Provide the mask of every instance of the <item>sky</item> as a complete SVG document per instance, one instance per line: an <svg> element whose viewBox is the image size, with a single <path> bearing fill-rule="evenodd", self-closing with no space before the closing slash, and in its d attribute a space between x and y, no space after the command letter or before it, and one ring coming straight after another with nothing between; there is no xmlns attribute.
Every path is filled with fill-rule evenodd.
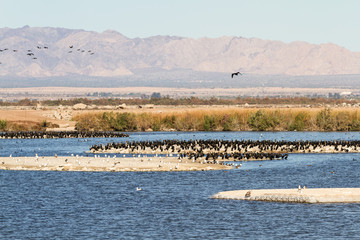
<svg viewBox="0 0 360 240"><path fill-rule="evenodd" d="M360 0L354 0L100 0L0 0L0 27L18 28L27 25L31 27L59 27L100 32L107 30L115 30L130 38L160 35L167 35L196 38L205 37L238 36L248 38L258 38L268 40L277 40L288 43L294 41L303 41L315 44L326 43L330 42L346 48L352 51L360 52Z"/></svg>

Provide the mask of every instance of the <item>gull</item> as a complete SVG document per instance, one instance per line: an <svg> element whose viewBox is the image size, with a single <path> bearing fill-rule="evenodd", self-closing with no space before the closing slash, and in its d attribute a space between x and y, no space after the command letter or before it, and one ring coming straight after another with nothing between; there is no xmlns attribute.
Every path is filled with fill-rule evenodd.
<svg viewBox="0 0 360 240"><path fill-rule="evenodd" d="M143 189L139 187L138 188L137 186L136 191L141 191Z"/></svg>

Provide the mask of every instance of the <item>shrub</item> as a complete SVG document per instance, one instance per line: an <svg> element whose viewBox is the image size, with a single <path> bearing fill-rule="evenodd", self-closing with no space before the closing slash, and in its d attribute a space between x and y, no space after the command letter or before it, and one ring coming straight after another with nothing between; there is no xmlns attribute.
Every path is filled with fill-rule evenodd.
<svg viewBox="0 0 360 240"><path fill-rule="evenodd" d="M0 120L0 130L4 131L7 126L7 121L5 120Z"/></svg>
<svg viewBox="0 0 360 240"><path fill-rule="evenodd" d="M299 112L295 117L294 121L290 124L289 129L291 131L303 131L305 130L305 126L308 120L309 116L304 112Z"/></svg>
<svg viewBox="0 0 360 240"><path fill-rule="evenodd" d="M206 115L205 114L204 119L203 127L205 131L210 131L215 130L216 126L216 124L215 117L213 116Z"/></svg>
<svg viewBox="0 0 360 240"><path fill-rule="evenodd" d="M329 131L333 130L334 122L334 120L332 116L331 115L331 110L328 108L326 108L322 110L316 115L316 124L319 128L320 130Z"/></svg>
<svg viewBox="0 0 360 240"><path fill-rule="evenodd" d="M258 110L256 113L249 116L248 123L253 131L265 131L269 129L274 129L278 123L278 119L276 117L278 116L271 116L264 111L262 110Z"/></svg>

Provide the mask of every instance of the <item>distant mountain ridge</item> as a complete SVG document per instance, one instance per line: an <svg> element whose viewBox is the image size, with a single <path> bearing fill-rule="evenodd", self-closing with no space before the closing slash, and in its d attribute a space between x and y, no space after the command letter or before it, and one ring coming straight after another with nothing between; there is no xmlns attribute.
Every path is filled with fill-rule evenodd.
<svg viewBox="0 0 360 240"><path fill-rule="evenodd" d="M115 31L108 30L101 33L89 31L60 28L26 26L18 29L0 28L0 76L26 77L30 78L45 77L78 76L105 77L130 76L147 69L153 70L158 69L162 71L177 71L183 69L196 72L229 73L239 70L247 74L262 75L283 75L298 76L305 75L309 76L351 74L360 74L360 52L352 52L344 48L331 43L323 44L311 44L304 42L293 42L288 44L278 41L263 40L255 38L247 38L227 36L216 38L202 38L196 39L173 36L156 36L145 38L129 38Z"/></svg>

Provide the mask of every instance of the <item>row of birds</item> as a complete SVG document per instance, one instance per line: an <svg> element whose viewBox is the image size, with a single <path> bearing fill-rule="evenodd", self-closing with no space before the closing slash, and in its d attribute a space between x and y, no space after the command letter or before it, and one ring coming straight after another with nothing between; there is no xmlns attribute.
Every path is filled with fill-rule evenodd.
<svg viewBox="0 0 360 240"><path fill-rule="evenodd" d="M56 138L108 138L117 137L115 138L122 137L129 137L129 135L124 133L118 132L96 131L21 131L17 132L0 132L0 139L33 139Z"/></svg>
<svg viewBox="0 0 360 240"><path fill-rule="evenodd" d="M258 152L277 153L304 152L317 152L331 147L335 152L347 152L352 151L356 152L360 150L360 141L356 140L350 141L343 140L331 141L276 141L266 140L262 141L256 140L213 140L207 139L209 140L192 140L184 141L178 140L148 141L116 142L98 145L94 145L90 147L90 152L102 152L109 151L135 153L137 152L148 153L189 153L193 152L198 153L219 152L229 153L236 152L244 153L252 151Z"/></svg>
<svg viewBox="0 0 360 240"><path fill-rule="evenodd" d="M89 53L90 55L94 55L95 53L91 50L86 50L79 48L75 49L73 45L70 45L69 48L70 50L67 52L70 54L74 52L82 53ZM38 57L37 57L32 49L28 49L26 52L26 56L30 57L34 60L38 59ZM15 53L20 51L18 49L14 49L10 50L9 48L3 48L5 49L0 49L0 53L7 52L11 52ZM36 46L36 49L39 50L45 50L49 49L48 46ZM3 63L1 62L0 62L1 65ZM74 48L74 51L73 50Z"/></svg>

